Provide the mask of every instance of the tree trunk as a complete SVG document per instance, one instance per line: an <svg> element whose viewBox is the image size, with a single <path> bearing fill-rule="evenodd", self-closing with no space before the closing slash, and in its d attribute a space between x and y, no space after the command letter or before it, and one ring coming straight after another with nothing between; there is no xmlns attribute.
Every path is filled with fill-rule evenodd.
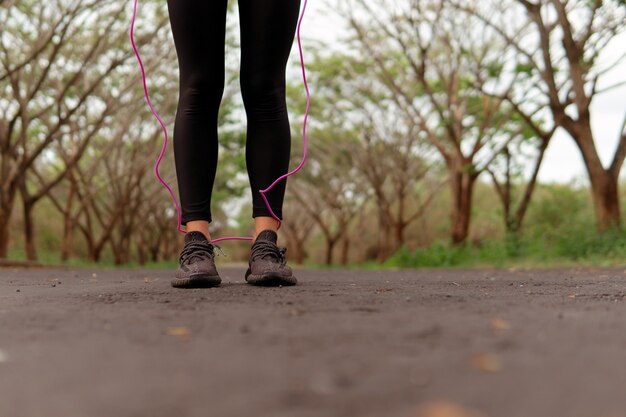
<svg viewBox="0 0 626 417"><path fill-rule="evenodd" d="M452 244L459 245L465 242L469 234L469 230L471 215L473 188L477 176L462 166L456 169L451 174L451 179L450 183L451 187L453 201L451 217L452 219L451 232Z"/></svg>
<svg viewBox="0 0 626 417"><path fill-rule="evenodd" d="M333 250L335 245L337 241L336 239L327 238L325 261L327 265L332 265L333 257Z"/></svg>
<svg viewBox="0 0 626 417"><path fill-rule="evenodd" d="M124 236L122 249L123 251L123 263L129 263L132 259L132 247L131 243L132 239L131 238L132 232L128 230L128 233Z"/></svg>
<svg viewBox="0 0 626 417"><path fill-rule="evenodd" d="M13 202L11 199L10 204L5 205L4 207L0 207L0 259L6 259L8 255L8 248L10 237L10 229L9 227L10 219L13 207Z"/></svg>
<svg viewBox="0 0 626 417"><path fill-rule="evenodd" d="M167 239L169 238L164 239L163 244L163 255L165 260L175 259L179 259L173 254L172 244L175 244L174 248L177 250L178 246L178 239L176 236L176 239Z"/></svg>
<svg viewBox="0 0 626 417"><path fill-rule="evenodd" d="M565 122L564 127L571 135L578 147L581 153L590 179L592 196L595 212L597 228L599 232L603 232L614 227L618 227L621 223L620 212L618 182L619 170L614 175L611 171L604 168L597 152L594 142L593 135L590 124L590 118L588 114L583 114L577 124L567 121Z"/></svg>
<svg viewBox="0 0 626 417"><path fill-rule="evenodd" d="M114 260L114 265L118 266L122 263L121 260L121 255L118 249L118 246L114 244L111 242L112 243L111 246L113 254Z"/></svg>
<svg viewBox="0 0 626 417"><path fill-rule="evenodd" d="M406 186L404 181L400 186L398 190L398 208L397 217L394 225L395 233L395 241L393 247L394 254L404 243L404 231L406 226L405 217L406 195L405 190Z"/></svg>
<svg viewBox="0 0 626 417"><path fill-rule="evenodd" d="M68 260L72 255L73 234L72 231L74 223L71 214L73 202L76 191L76 184L72 176L71 170L68 176L71 178L69 192L66 201L64 213L64 227L60 258L64 262Z"/></svg>
<svg viewBox="0 0 626 417"><path fill-rule="evenodd" d="M615 227L621 226L620 210L619 193L617 180L607 171L603 169L593 173L589 171L591 182L591 188L595 212L598 231L603 232Z"/></svg>
<svg viewBox="0 0 626 417"><path fill-rule="evenodd" d="M87 245L87 250L88 258L91 260L95 261L96 257L96 250L95 245L93 241L93 239L88 236L85 236L85 240Z"/></svg>
<svg viewBox="0 0 626 417"><path fill-rule="evenodd" d="M347 265L348 263L350 239L348 233L345 233L343 237L341 256L341 264L343 265Z"/></svg>
<svg viewBox="0 0 626 417"><path fill-rule="evenodd" d="M405 238L404 233L407 226L407 224L404 220L403 218L399 219L398 220L398 221L395 225L395 239L394 252L398 250L401 246L403 246L405 242Z"/></svg>
<svg viewBox="0 0 626 417"><path fill-rule="evenodd" d="M96 263L100 261L102 253L104 249L105 244L108 240L102 240L98 243L94 242L91 237L86 237L88 244L88 249L90 260Z"/></svg>
<svg viewBox="0 0 626 417"><path fill-rule="evenodd" d="M71 215L65 214L64 219L64 225L63 236L61 246L60 260L63 262L67 261L70 257L72 253L72 224L73 226Z"/></svg>
<svg viewBox="0 0 626 417"><path fill-rule="evenodd" d="M391 230L392 226L389 221L389 217L387 213L383 208L379 206L378 210L379 214L379 229L378 227L379 241L378 255L377 259L379 263L383 263L384 261L388 259L391 254L392 250L391 245Z"/></svg>
<svg viewBox="0 0 626 417"><path fill-rule="evenodd" d="M24 224L24 238L25 252L26 256L29 261L37 261L37 252L36 252L33 211L35 200L29 198L25 179L23 176L19 184L19 188L23 204L22 204Z"/></svg>
<svg viewBox="0 0 626 417"><path fill-rule="evenodd" d="M130 233L127 227L123 226L121 229L119 238L117 240L113 238L109 240L110 245L112 249L114 256L114 264L117 266L130 262Z"/></svg>
<svg viewBox="0 0 626 417"><path fill-rule="evenodd" d="M160 228L157 239L151 244L153 245L148 245L150 254L150 258L152 262L158 262L159 256L159 251L161 246L161 242L163 238L164 234L163 230L161 229Z"/></svg>
<svg viewBox="0 0 626 417"><path fill-rule="evenodd" d="M27 259L30 261L37 261L37 253L35 243L35 238L33 212L33 204L29 202L24 202L23 205L24 227L25 250Z"/></svg>
<svg viewBox="0 0 626 417"><path fill-rule="evenodd" d="M292 250L292 254L291 257L296 264L302 264L304 260L306 253L304 246L304 239L298 239L294 234L290 234L289 241L290 246Z"/></svg>
<svg viewBox="0 0 626 417"><path fill-rule="evenodd" d="M142 267L143 266L147 263L148 256L144 246L138 246L137 253L138 251L138 257L139 263Z"/></svg>

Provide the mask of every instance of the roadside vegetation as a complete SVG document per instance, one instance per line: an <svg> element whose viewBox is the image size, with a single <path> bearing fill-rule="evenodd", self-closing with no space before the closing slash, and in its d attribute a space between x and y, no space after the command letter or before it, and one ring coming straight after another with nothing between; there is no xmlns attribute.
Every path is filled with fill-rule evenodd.
<svg viewBox="0 0 626 417"><path fill-rule="evenodd" d="M623 1L499 0L353 0L329 2L329 12L343 24L345 36L330 43L304 37L309 81L313 95L308 130L307 166L288 181L281 238L291 264L312 266L385 267L552 265L578 263L619 265L626 260L626 238L623 215L625 193L622 169L626 155L626 115L611 127L615 137L601 139L591 126L597 111L592 104L607 92L624 91L626 5ZM126 0L84 0L47 2L0 0L0 260L23 260L76 265L174 266L182 245L174 203L154 175L154 164L162 146L162 132L145 104L139 70L128 39L131 8ZM212 236L251 235L251 200L244 155L246 124L238 85L238 30L233 0L226 38L226 88L219 117L220 135L219 172L214 186ZM135 36L147 69L152 100L172 133L177 102L178 66L164 1L142 0ZM557 140L575 144L585 168L571 184L545 184L539 180L545 156ZM293 129L292 164L295 168L302 156L301 130L305 100L296 56L288 83L288 103ZM230 262L247 260L248 243L222 242ZM176 191L172 141L159 172Z"/></svg>

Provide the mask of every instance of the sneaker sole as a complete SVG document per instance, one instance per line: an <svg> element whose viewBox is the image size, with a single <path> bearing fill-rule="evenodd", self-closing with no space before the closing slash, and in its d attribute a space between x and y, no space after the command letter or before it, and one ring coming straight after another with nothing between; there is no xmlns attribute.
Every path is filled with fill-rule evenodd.
<svg viewBox="0 0 626 417"><path fill-rule="evenodd" d="M262 275L250 275L245 279L249 284L259 286L293 286L297 284L297 280L295 276L287 277L280 275L269 273Z"/></svg>
<svg viewBox="0 0 626 417"><path fill-rule="evenodd" d="M207 288L219 286L221 282L221 278L219 276L201 275L194 275L187 278L177 278L172 280L171 283L172 287L181 288Z"/></svg>

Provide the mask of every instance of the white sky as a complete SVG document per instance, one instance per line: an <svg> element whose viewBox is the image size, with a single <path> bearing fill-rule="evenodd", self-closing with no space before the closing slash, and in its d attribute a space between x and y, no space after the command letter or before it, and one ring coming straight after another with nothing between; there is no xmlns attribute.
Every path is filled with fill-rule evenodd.
<svg viewBox="0 0 626 417"><path fill-rule="evenodd" d="M596 141L596 146L606 167L616 148L620 128L626 111L626 85L596 98L592 105L592 127ZM574 180L587 182L587 178L580 153L569 135L560 129L555 136L546 152L545 158L539 176L540 180L544 182L569 182ZM324 0L308 0L306 14L302 24L301 33L303 40L304 55L305 63L307 56L307 39L323 39L329 41L337 40L342 35L342 23L335 17L327 15ZM606 50L603 58L608 60L616 58L626 50L626 33L612 42ZM626 61L621 66L605 76L604 80L600 87L626 80ZM296 59L297 47L292 49L292 60ZM314 86L310 88L314 99ZM623 173L626 176L626 168Z"/></svg>

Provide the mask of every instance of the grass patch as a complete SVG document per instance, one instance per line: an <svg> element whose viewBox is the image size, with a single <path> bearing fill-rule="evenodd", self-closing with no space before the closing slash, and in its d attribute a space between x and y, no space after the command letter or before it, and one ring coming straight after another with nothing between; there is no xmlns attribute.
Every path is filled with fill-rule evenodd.
<svg viewBox="0 0 626 417"><path fill-rule="evenodd" d="M594 228L587 225L565 227L557 233L546 233L520 237L513 237L497 241L487 241L480 244L468 244L453 246L446 242L439 242L431 246L411 251L403 246L381 266L388 267L412 268L427 267L482 267L487 266L500 267L523 266L527 267L584 265L591 266L612 266L623 265L626 260L626 232L621 229L614 229L601 234L597 233Z"/></svg>

